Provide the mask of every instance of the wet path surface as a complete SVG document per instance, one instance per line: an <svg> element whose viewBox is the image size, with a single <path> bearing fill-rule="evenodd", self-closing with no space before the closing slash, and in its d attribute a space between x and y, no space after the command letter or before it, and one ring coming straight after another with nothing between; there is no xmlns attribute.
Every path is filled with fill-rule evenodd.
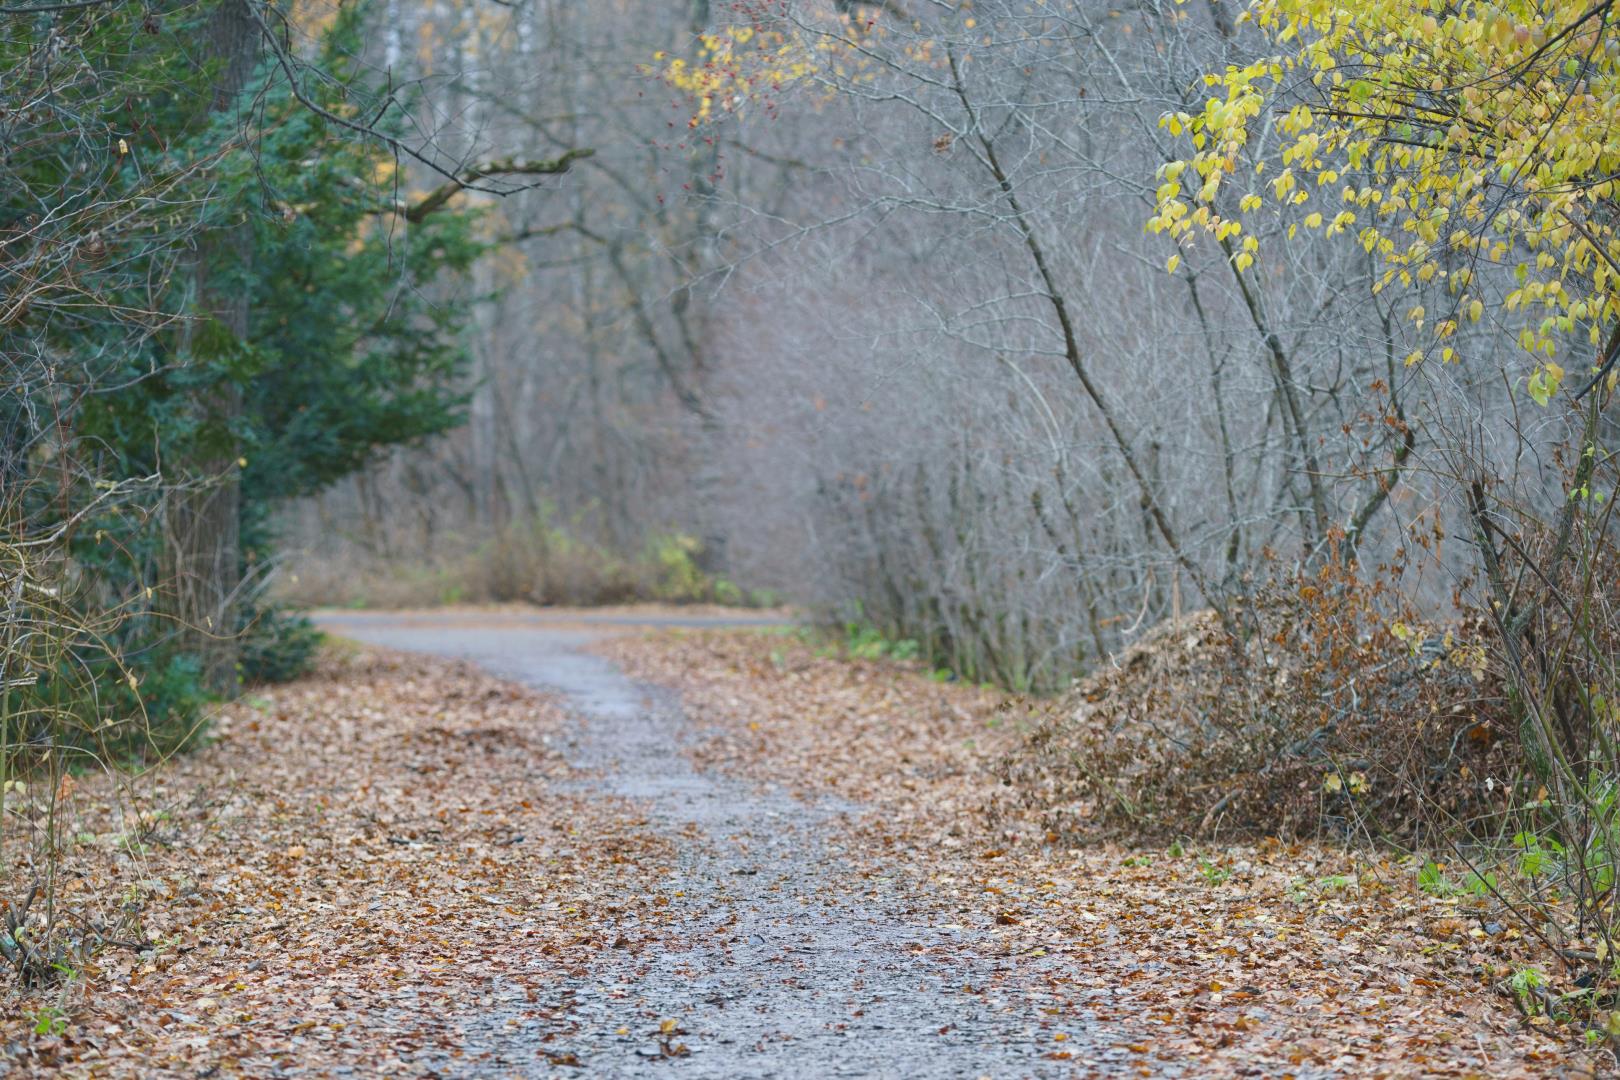
<svg viewBox="0 0 1620 1080"><path fill-rule="evenodd" d="M324 613L318 621L332 633L376 645L473 660L496 674L562 695L581 721L564 751L596 791L640 801L652 826L678 843L674 875L665 885L669 919L656 925L614 924L623 946L605 951L588 975L561 979L561 991L541 1009L495 995L466 1023L468 1048L487 1055L477 1069L441 1062L449 1075L514 1075L732 1077L1035 1077L1076 1075L1076 1064L1046 1059L1055 1031L1070 1031L1076 1051L1086 1044L1071 1012L1054 1025L1040 960L999 956L990 936L926 905L884 876L863 877L831 850L845 823L862 808L826 799L811 803L693 768L681 748L702 734L671 693L633 683L585 646L607 634L651 626L721 626L762 619L459 613L406 614Z"/></svg>

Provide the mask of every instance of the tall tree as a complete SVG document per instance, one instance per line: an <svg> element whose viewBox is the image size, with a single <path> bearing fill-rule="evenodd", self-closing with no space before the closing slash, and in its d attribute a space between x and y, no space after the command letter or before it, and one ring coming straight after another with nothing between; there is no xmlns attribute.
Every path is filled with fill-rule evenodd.
<svg viewBox="0 0 1620 1080"><path fill-rule="evenodd" d="M198 656L205 685L222 692L236 681L235 610L241 578L239 457L235 429L241 406L240 389L232 380L215 383L197 402L210 436L199 443L200 458L182 464L185 473L174 491L167 512L171 560L167 575L172 584L175 617L186 651ZM253 227L237 205L215 203L212 226L203 235L194 258L194 314L183 326L182 362L211 364L240 353L247 345L251 296L246 284L253 256ZM209 16L203 34L205 65L214 72L203 125L210 121L230 140L244 124L241 104L263 46L251 0L221 0Z"/></svg>

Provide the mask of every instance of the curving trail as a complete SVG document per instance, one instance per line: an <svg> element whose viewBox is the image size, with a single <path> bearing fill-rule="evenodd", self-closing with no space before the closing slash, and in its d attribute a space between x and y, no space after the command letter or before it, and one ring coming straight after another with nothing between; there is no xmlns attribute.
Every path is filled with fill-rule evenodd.
<svg viewBox="0 0 1620 1080"><path fill-rule="evenodd" d="M514 1074L579 1076L956 1078L1097 1075L1099 1057L1085 1065L1048 1058L1053 1001L1040 977L1055 959L1001 956L981 930L952 923L889 881L861 876L837 856L833 842L861 806L827 799L807 802L694 768L681 750L701 732L670 691L636 684L587 647L609 635L656 627L708 627L771 623L769 618L636 612L594 614L529 612L323 613L318 620L327 631L366 643L475 661L492 672L560 695L579 720L564 751L594 791L639 801L653 826L678 845L674 878L663 885L671 904L658 925L637 925L631 915L614 928L623 947L605 951L588 975L565 979L543 1018L522 1020L497 1012L465 1019L469 1041ZM1062 1021L1082 1050L1086 1019L1065 1008ZM577 1060L577 1067L536 1064L537 1044L555 1061ZM469 1076L446 1058L443 1073Z"/></svg>

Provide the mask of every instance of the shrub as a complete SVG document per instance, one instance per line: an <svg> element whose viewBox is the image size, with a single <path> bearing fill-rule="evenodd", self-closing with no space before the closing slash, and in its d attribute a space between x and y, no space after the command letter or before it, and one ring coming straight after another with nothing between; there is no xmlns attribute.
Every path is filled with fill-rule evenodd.
<svg viewBox="0 0 1620 1080"><path fill-rule="evenodd" d="M1612 455L1599 446L1600 403L1592 400L1579 444L1565 453L1567 494L1551 507L1532 500L1507 498L1481 480L1470 485L1470 513L1492 615L1492 658L1506 689L1511 721L1525 756L1524 776L1503 808L1502 834L1513 839L1493 862L1505 868L1491 892L1514 908L1528 926L1595 965L1590 977L1610 989L1620 978L1620 888L1620 744L1616 740L1620 686L1620 586L1613 569L1620 554L1615 542Z"/></svg>
<svg viewBox="0 0 1620 1080"><path fill-rule="evenodd" d="M453 554L417 559L390 558L352 550L338 556L307 558L277 586L277 599L303 606L413 607L457 603L528 603L544 605L595 606L646 601L766 606L777 600L772 594L751 593L735 583L706 572L702 567L703 547L695 538L678 532L655 534L634 552L617 552L584 533L582 526L558 523L544 513L507 526L479 542L465 540L450 545Z"/></svg>
<svg viewBox="0 0 1620 1080"><path fill-rule="evenodd" d="M276 609L258 612L245 626L241 640L241 675L244 683L271 683L292 681L310 671L325 636L303 615Z"/></svg>

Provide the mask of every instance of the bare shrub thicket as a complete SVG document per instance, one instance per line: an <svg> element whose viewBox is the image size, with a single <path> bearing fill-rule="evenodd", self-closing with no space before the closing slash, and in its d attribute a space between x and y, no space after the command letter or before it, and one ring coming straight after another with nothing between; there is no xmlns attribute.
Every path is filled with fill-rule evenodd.
<svg viewBox="0 0 1620 1080"><path fill-rule="evenodd" d="M1486 437L1457 455L1459 485L1467 498L1470 535L1481 565L1479 592L1489 620L1491 666L1506 689L1510 718L1525 762L1504 810L1502 834L1511 837L1513 856L1502 866L1487 855L1479 858L1493 893L1526 914L1539 932L1610 979L1620 923L1620 750L1615 734L1620 688L1620 597L1613 569L1619 556L1612 495L1616 488L1611 422L1603 415L1605 393L1601 389L1586 400L1567 402L1551 421L1568 433L1553 451L1535 463L1489 456ZM1493 432L1496 447L1522 445L1526 438L1516 426Z"/></svg>
<svg viewBox="0 0 1620 1080"><path fill-rule="evenodd" d="M1102 5L975 4L972 27L951 19L847 29L805 13L783 32L844 58L823 74L839 95L793 120L809 145L839 138L846 155L806 170L794 208L759 224L765 250L734 273L724 326L728 447L741 479L728 517L739 574L787 583L821 609L920 641L936 663L1019 687L1054 688L1120 650L1161 619L1242 594L1245 579L1320 565L1339 536L1338 557L1378 561L1438 489L1422 466L1435 387L1403 368L1405 322L1369 292L1369 268L1359 252L1316 241L1273 246L1279 261L1240 276L1219 248L1193 249L1167 274L1176 246L1143 230L1157 167L1177 149L1158 117L1202 99L1190 73L1248 55L1261 44L1232 30L1210 6L1155 5L1129 12ZM1450 599L1438 576L1413 580L1426 605ZM782 126L742 119L737 127L779 138Z"/></svg>
<svg viewBox="0 0 1620 1080"><path fill-rule="evenodd" d="M130 830L118 843L132 852L142 827L130 796L135 779L122 769L133 761L158 759L188 734L146 708L134 674L121 658L118 642L133 613L123 607L88 611L74 601L79 590L62 542L73 521L41 535L0 537L0 956L23 986L46 986L80 969L95 952L110 943L135 944L140 929L128 927L114 895L73 896L75 883L63 877L63 857L84 839L75 834L68 802L80 776L90 772L110 777L103 794L112 818L124 820ZM17 503L8 501L9 520L16 521Z"/></svg>

